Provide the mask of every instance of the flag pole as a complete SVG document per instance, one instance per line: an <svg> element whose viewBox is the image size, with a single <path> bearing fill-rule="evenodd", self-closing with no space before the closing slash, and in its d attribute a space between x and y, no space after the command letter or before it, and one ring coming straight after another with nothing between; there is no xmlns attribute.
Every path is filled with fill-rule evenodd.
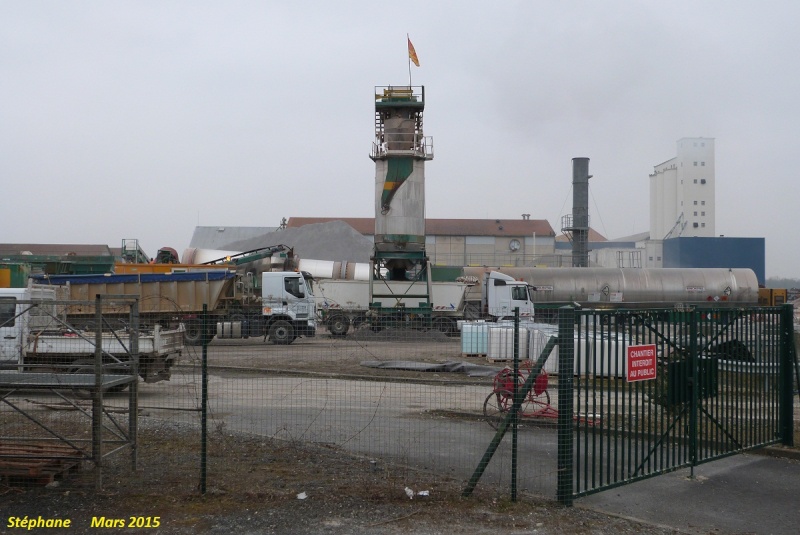
<svg viewBox="0 0 800 535"><path fill-rule="evenodd" d="M409 84L409 88L413 87L412 86L411 73L411 57L410 53L407 54L408 58L408 64ZM408 33L407 34L407 42L410 42L410 37Z"/></svg>
<svg viewBox="0 0 800 535"><path fill-rule="evenodd" d="M413 45L410 40L410 36L407 34L408 57L409 64L408 62L409 76L409 89L411 86L412 81L411 78L411 63L419 67L420 63Z"/></svg>

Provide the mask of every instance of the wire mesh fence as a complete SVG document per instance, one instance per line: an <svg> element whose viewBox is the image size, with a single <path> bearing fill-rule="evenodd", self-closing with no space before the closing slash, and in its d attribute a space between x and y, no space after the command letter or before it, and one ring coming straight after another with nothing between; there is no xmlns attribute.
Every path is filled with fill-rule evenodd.
<svg viewBox="0 0 800 535"><path fill-rule="evenodd" d="M106 303L84 302L80 319L69 313L76 303L64 301L34 322L23 319L44 305L42 301L18 302L13 314L3 308L0 329L18 329L15 350L4 353L0 382L0 476L4 485L57 485L69 489L105 489L189 496L222 491L237 496L263 497L321 487L320 480L352 481L355 493L387 486L407 488L412 494L444 481L457 482L455 490L476 485L523 491L555 498L564 482L565 456L572 458L571 440L602 412L604 421L617 421L605 406L587 405L597 391L606 396L622 383L625 347L652 332L633 313L620 321L620 314L583 312L566 325L534 323L531 318L489 322L461 322L457 330L415 328L383 322L377 327L367 323L332 332L320 325L315 334L273 344L269 328L249 337L187 336L186 319L179 310L159 317L139 314L136 301L122 303L111 313ZM674 345L680 337L670 331L684 319L666 317L659 331ZM212 316L190 318L202 331L220 333ZM774 337L766 345L751 347L750 352L776 360ZM564 367L559 340L575 354L574 367ZM298 466L311 463L313 474L300 481ZM331 452L324 463L308 452L313 449ZM81 354L66 350L78 340ZM293 463L277 462L287 452ZM745 336L739 330L724 339ZM248 334L239 326L231 332Z"/></svg>
<svg viewBox="0 0 800 535"><path fill-rule="evenodd" d="M0 474L6 484L114 487L134 485L155 491L167 484L201 491L225 481L245 489L258 484L273 449L314 444L355 457L354 466L392 475L392 484L414 485L415 474L467 481L495 433L497 413L487 412L487 401L496 390L496 375L513 360L513 324L482 326L465 341L456 330L449 335L433 329L411 330L384 323L380 329L352 325L344 337L320 328L314 337L297 337L291 344L275 343L267 336L240 338L206 338L206 345L176 344L166 334L187 332L178 317L131 317L132 307L110 311L106 302L96 311L93 302L80 302L81 318L66 318L68 304L77 310L75 302L59 302L64 317L43 327L19 320L13 326L35 346L21 344L5 360L0 408L3 442L16 445L0 455L6 470ZM521 443L529 453L520 468L521 488L552 496L555 478L555 432L552 419L528 420L521 427ZM509 484L510 446L501 445L481 481L485 485ZM168 363L159 374L142 374L134 381L132 362L152 361L162 339L168 348ZM528 331L520 335L523 359L527 356ZM58 449L63 447L78 461L62 461ZM79 354L69 354L68 344L80 341ZM97 424L93 414L102 405L103 424ZM250 473L240 474L241 463L253 465ZM97 376L103 387L95 391Z"/></svg>
<svg viewBox="0 0 800 535"><path fill-rule="evenodd" d="M371 466L392 466L467 481L496 432L496 413L488 412L485 405L495 389L496 376L513 360L513 325L485 327L471 342L485 347L471 347L456 332L450 337L436 330L409 330L388 325L374 330L367 325L350 329L345 336L333 336L322 329L315 338L299 338L289 346L264 343L263 339L215 340L206 347L209 370L209 426L229 432L246 432L287 442L323 444L358 456ZM552 419L531 420L523 425L523 440L529 451L522 477L524 488L552 496L555 482L555 432ZM510 449L505 443L493 460L482 481L488 484L508 484ZM222 458L219 465L209 461L209 474L225 467ZM527 345L526 333L519 336Z"/></svg>

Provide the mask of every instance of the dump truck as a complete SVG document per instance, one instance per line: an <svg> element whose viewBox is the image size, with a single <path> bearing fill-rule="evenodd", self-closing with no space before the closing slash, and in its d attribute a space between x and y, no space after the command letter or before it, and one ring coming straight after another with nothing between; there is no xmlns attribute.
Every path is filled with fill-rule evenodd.
<svg viewBox="0 0 800 535"><path fill-rule="evenodd" d="M68 288L69 299L77 301L91 300L96 295L127 295L139 298L139 315L142 325L172 327L183 325L186 344L197 345L210 341L214 337L231 338L263 337L275 344L290 344L299 337L314 337L316 332L316 307L312 292L304 274L293 271L266 272L260 273L208 267L204 269L96 275L37 276L33 279L39 284L59 285ZM68 318L77 322L91 322L93 311L88 307L70 306L67 311ZM106 316L125 315L109 306L103 310ZM207 319L203 323L204 306Z"/></svg>
<svg viewBox="0 0 800 535"><path fill-rule="evenodd" d="M184 330L180 325L174 329L165 328L158 324L149 329L140 329L134 338L130 326L117 328L106 326L98 332L96 327L90 330L78 328L70 323L65 314L66 301L57 300L56 288L30 286L26 288L0 288L0 369L21 371L48 371L82 373L93 373L96 351L101 348L104 363L112 373L129 368L133 355L138 353L138 373L145 382L156 382L170 379L170 369L182 353Z"/></svg>
<svg viewBox="0 0 800 535"><path fill-rule="evenodd" d="M521 317L530 317L534 313L528 285L500 272L489 272L480 277L473 277L450 282L431 282L432 308L429 326L424 318L404 313L405 309L416 309L422 297L405 297L416 283L409 281L372 281L333 279L318 279L314 281L318 309L323 322L333 336L345 336L351 325L357 328L367 323L374 331L389 327L399 327L423 329L432 328L447 335L456 335L459 321L483 319L493 321L513 317L515 308L519 308ZM391 285L392 302L382 304L380 313L370 307L370 283Z"/></svg>

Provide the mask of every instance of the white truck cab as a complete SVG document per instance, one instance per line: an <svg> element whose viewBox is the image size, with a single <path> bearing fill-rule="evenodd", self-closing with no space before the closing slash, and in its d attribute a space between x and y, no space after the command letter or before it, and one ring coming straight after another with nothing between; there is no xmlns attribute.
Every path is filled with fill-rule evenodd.
<svg viewBox="0 0 800 535"><path fill-rule="evenodd" d="M518 307L520 312L520 317L534 317L534 308L530 293L529 285L523 281L519 281L508 275L493 270L485 276L482 289L482 300L485 307L485 315L499 319L508 318L514 316L514 309Z"/></svg>
<svg viewBox="0 0 800 535"><path fill-rule="evenodd" d="M55 305L32 306L29 301L55 301L56 296L54 288L0 288L0 363L17 363L22 355L22 349L27 339L27 334L32 330L46 329L49 324L53 324L55 329L58 325L55 319Z"/></svg>
<svg viewBox="0 0 800 535"><path fill-rule="evenodd" d="M303 273L297 272L263 272L262 277L262 285L261 289L262 299L262 314L266 319L268 335L274 344L291 344L294 339L300 336L313 337L316 332L316 306L311 287Z"/></svg>

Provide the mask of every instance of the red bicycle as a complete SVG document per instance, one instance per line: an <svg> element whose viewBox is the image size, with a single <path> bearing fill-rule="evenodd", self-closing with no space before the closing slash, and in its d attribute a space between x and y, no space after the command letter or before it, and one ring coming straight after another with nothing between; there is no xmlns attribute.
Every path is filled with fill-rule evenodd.
<svg viewBox="0 0 800 535"><path fill-rule="evenodd" d="M510 367L506 367L496 374L493 380L493 389L484 402L483 410L486 420L492 428L497 429L510 411L513 404L514 372ZM558 413L550 404L550 396L548 392L548 375L543 368L536 378L532 387L524 397L518 413L518 420L524 417L536 417L557 418ZM516 374L516 382L518 391L522 389L531 371L531 361L526 361Z"/></svg>

